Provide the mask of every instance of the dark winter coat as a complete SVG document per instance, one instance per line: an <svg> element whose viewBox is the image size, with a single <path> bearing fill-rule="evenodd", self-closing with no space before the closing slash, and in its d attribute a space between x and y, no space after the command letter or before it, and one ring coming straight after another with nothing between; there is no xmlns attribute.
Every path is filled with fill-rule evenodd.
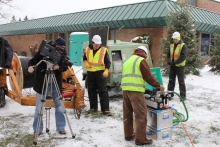
<svg viewBox="0 0 220 147"><path fill-rule="evenodd" d="M41 62L36 68L35 66L35 71L36 77L35 82L33 88L37 93L41 94L42 92L43 85L44 81L44 77L46 73L46 64L45 62ZM61 61L64 61L62 58L60 63L58 63L59 67L59 70L53 70L55 77L57 81L58 86L60 90L61 93L62 91L62 73L60 73L66 70L67 70L68 66L63 65L63 62ZM30 66L34 66L38 63L43 59L43 56L39 53L41 52L37 52L34 57L30 60L29 60L28 64L28 68ZM45 91L44 89L43 91Z"/></svg>
<svg viewBox="0 0 220 147"><path fill-rule="evenodd" d="M6 40L2 37L0 37L0 67L5 68L12 68L12 64L11 66L13 55L13 50L11 46L10 45L7 40Z"/></svg>

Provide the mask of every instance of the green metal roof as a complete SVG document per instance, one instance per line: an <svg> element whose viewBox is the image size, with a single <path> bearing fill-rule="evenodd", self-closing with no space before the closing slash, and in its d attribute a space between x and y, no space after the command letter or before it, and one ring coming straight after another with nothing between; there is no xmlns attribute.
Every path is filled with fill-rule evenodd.
<svg viewBox="0 0 220 147"><path fill-rule="evenodd" d="M220 14L203 9L196 7L192 6L188 6L191 8L190 15L192 18L195 25L195 29L198 31L204 32L217 33L217 32L220 33L218 29L218 26L220 26ZM176 8L175 3L176 2L168 2L167 4L169 11L178 11L178 8Z"/></svg>
<svg viewBox="0 0 220 147"><path fill-rule="evenodd" d="M0 35L6 35L33 34L47 33L60 32L64 32L71 31L69 32L79 31L83 31L88 30L88 26L95 26L108 25L110 29L132 28L149 27L162 26L166 26L165 18L169 13L169 11L178 11L178 9L173 1L163 0L155 0L157 1L152 1L136 3L105 8L85 11L55 16L23 21L11 23L0 25ZM209 33L217 32L217 26L220 26L220 14L209 11L195 7L188 6L192 8L192 12L189 13L192 17L195 25L195 29L202 32L211 32Z"/></svg>

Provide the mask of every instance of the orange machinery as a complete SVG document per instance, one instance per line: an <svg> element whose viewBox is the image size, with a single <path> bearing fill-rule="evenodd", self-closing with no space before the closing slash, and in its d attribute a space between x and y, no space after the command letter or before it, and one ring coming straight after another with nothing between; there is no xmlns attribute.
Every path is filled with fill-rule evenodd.
<svg viewBox="0 0 220 147"><path fill-rule="evenodd" d="M23 62L25 57L19 58L16 53L13 53L12 65L13 69L7 69L5 68L1 69L0 80L0 88L4 87L4 91L1 91L1 95L5 94L6 95L10 98L19 103L22 105L31 106L35 106L35 101L36 95L34 95L28 94L24 96L22 93L23 88L26 75L24 74L24 70L28 70L26 69L29 68L24 66L28 64ZM82 108L85 106L84 101L84 91L85 91L80 84L72 68L68 67L68 69L64 72L62 74L63 81L62 85L63 89L62 95L63 97L63 101L65 108L73 108L75 111L78 117L80 116ZM7 83L7 76L9 76L9 80L11 88L11 90L9 90ZM47 100L46 105L51 101L50 106L54 107L54 104L52 100Z"/></svg>

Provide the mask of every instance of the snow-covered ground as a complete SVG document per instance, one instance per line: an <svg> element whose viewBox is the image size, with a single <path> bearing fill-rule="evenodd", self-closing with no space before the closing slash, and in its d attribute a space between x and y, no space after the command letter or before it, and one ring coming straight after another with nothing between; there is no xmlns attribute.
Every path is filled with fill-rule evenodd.
<svg viewBox="0 0 220 147"><path fill-rule="evenodd" d="M220 99L219 101L220 93L220 75L216 75L209 71L209 67L206 66L201 72L201 76L188 75L186 78L187 98L185 104L189 114L189 120L183 123L195 147L216 147L220 146ZM68 126L66 126L66 139L50 139L47 133L45 133L38 138L38 145L41 146L68 147L131 147L135 146L134 141L128 142L124 140L123 132L122 109L122 98L116 98L110 99L110 108L114 116L108 117L101 115L103 114L89 115L85 112L89 109L89 104L87 95L87 91L85 91L85 103L86 105L79 120L75 118L72 109L67 109L68 117L70 121L72 130L76 134L75 139L70 138L72 137ZM31 145L33 140L32 135L33 134L32 125L33 117L35 106L23 106L9 98L6 98L6 105L2 108L0 108L0 146L14 147L17 146L27 146L27 137ZM172 129L172 137L164 140L154 140L152 145L147 145L154 147L188 147L193 146L180 123ZM168 103L171 106L186 116L185 110L182 104L175 95L174 99ZM51 134L59 135L56 131L54 115L54 109L51 109L50 130ZM84 87L84 81L82 81L82 67L72 66L80 83ZM168 77L163 77L163 82L166 87L168 82ZM11 140L16 140L20 140L21 144L16 143ZM177 83L175 90L175 92L179 92ZM6 139L10 140L12 138L8 143Z"/></svg>

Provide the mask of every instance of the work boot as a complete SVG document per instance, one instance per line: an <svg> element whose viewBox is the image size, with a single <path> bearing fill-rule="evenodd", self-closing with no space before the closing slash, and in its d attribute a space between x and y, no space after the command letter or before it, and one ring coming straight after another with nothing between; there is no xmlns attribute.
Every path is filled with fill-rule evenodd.
<svg viewBox="0 0 220 147"><path fill-rule="evenodd" d="M37 135L37 133L34 133L33 136L36 137L34 136L39 136L43 134L42 132Z"/></svg>
<svg viewBox="0 0 220 147"><path fill-rule="evenodd" d="M109 111L103 111L102 113L107 116L112 116L111 112Z"/></svg>
<svg viewBox="0 0 220 147"><path fill-rule="evenodd" d="M59 134L64 135L62 134L66 134L66 131L65 130L61 130L60 132L59 130Z"/></svg>
<svg viewBox="0 0 220 147"><path fill-rule="evenodd" d="M146 141L142 143L135 142L136 145L141 145L139 146L150 144L152 144L153 140L151 139L147 139L146 137Z"/></svg>
<svg viewBox="0 0 220 147"><path fill-rule="evenodd" d="M133 141L135 137L134 133L132 136L126 137L125 138L126 141Z"/></svg>
<svg viewBox="0 0 220 147"><path fill-rule="evenodd" d="M187 100L186 99L186 97L185 96L181 96L183 101ZM180 100L181 102L181 99Z"/></svg>
<svg viewBox="0 0 220 147"><path fill-rule="evenodd" d="M174 100L174 98L172 97L168 97L169 101Z"/></svg>
<svg viewBox="0 0 220 147"><path fill-rule="evenodd" d="M96 109L91 109L87 111L89 113L87 114L92 114L98 112L98 110Z"/></svg>

